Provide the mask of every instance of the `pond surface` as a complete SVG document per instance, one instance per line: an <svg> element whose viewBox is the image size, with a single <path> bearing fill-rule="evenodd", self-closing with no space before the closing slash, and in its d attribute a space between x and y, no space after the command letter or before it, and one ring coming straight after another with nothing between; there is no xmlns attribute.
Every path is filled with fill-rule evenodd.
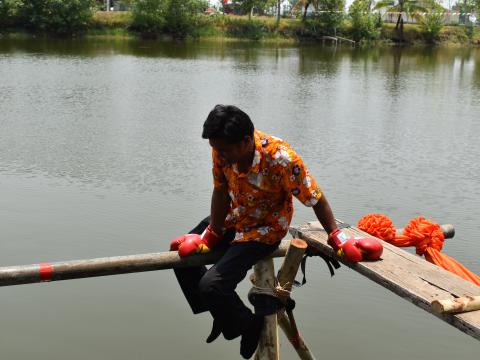
<svg viewBox="0 0 480 360"><path fill-rule="evenodd" d="M286 139L301 155L329 199L336 216L354 225L362 215L373 212L388 214L399 228L420 214L439 222L455 224L456 237L445 242L444 251L480 274L480 51L476 49L338 49L315 46L286 46L213 42L183 44L126 40L82 40L0 39L0 262L1 266L152 252L166 250L170 239L189 230L208 212L211 191L210 148L200 135L203 122L215 103L235 104L248 112L258 129ZM129 275L0 288L0 345L3 359L10 359L238 359L239 342L219 340L207 346L204 341L211 328L210 315L192 315L170 270ZM475 359L480 349L478 342L343 266L332 279L322 260L311 259L308 264L307 285L295 292L297 321L315 356L324 359ZM315 219L313 212L296 201L295 224ZM287 341L282 337L282 359L296 358ZM250 285L245 280L238 289L244 299Z"/></svg>

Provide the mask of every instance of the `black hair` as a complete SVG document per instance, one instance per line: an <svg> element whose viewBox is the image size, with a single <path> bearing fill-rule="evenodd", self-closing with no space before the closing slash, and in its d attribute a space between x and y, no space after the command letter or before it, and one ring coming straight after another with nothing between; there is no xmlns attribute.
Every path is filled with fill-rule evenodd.
<svg viewBox="0 0 480 360"><path fill-rule="evenodd" d="M253 138L254 130L254 126L249 116L237 107L232 105L216 105L212 111L209 114L203 126L202 138L209 139L221 138L226 140L230 143L237 143L244 139L247 135Z"/></svg>

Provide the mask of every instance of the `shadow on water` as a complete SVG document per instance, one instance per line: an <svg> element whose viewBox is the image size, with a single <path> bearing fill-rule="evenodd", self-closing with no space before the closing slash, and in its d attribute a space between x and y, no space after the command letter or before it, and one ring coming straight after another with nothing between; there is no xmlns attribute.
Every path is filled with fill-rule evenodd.
<svg viewBox="0 0 480 360"><path fill-rule="evenodd" d="M0 53L14 53L19 52L40 54L54 56L79 56L90 57L114 55L130 55L140 57L159 57L185 59L195 59L201 57L208 57L223 58L224 56L241 53L243 61L254 61L258 55L258 50L264 48L281 49L290 45L278 46L266 46L260 43L236 41L206 41L198 42L194 41L182 42L177 42L169 40L157 40L126 38L86 38L72 39L38 38L22 37L0 39Z"/></svg>

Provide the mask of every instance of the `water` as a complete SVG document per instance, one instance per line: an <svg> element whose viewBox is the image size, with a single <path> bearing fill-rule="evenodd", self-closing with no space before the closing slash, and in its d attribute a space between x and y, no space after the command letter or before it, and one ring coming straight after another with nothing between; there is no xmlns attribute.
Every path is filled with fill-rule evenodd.
<svg viewBox="0 0 480 360"><path fill-rule="evenodd" d="M202 123L215 103L236 104L250 114L257 128L284 138L297 149L325 192L337 217L353 224L363 215L374 211L389 215L399 228L419 214L456 227L456 237L445 244L444 251L479 274L480 192L479 172L480 56L479 49L338 49L309 46L265 46L240 43L173 44L124 40L4 40L0 40L0 262L1 266L161 251L166 249L171 238L186 231L208 213L211 188L209 145L200 136ZM212 322L207 315L192 316L170 271L0 288L0 344L3 359L187 359L238 359L239 342L218 340L212 346L204 343ZM310 260L308 266L308 284L296 292L298 324L316 357L330 359L477 359L479 342L344 267L331 279L322 260ZM294 224L314 220L314 213L297 202ZM287 341L283 337L281 350L283 359L296 358ZM249 289L246 280L238 289L243 297Z"/></svg>

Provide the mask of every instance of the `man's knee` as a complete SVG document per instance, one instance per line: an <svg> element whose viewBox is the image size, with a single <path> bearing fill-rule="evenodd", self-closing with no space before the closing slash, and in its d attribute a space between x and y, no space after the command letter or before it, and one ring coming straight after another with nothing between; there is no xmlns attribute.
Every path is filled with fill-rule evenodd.
<svg viewBox="0 0 480 360"><path fill-rule="evenodd" d="M210 270L211 271L207 271L201 279L199 283L199 290L200 294L204 297L209 297L220 293L220 280L218 276L215 272Z"/></svg>

